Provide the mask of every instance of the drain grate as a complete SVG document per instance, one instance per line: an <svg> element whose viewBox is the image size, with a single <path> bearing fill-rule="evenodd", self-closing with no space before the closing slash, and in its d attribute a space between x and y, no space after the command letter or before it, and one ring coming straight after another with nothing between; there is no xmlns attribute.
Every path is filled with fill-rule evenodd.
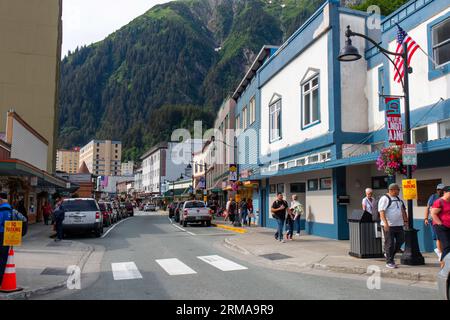
<svg viewBox="0 0 450 320"><path fill-rule="evenodd" d="M272 254L267 254L261 255L259 256L265 258L269 260L280 260L292 258L293 257L289 256L279 253L270 253Z"/></svg>
<svg viewBox="0 0 450 320"><path fill-rule="evenodd" d="M65 276L67 275L66 270L65 268L48 268L50 267L46 268L41 272L41 275L46 275L61 276Z"/></svg>

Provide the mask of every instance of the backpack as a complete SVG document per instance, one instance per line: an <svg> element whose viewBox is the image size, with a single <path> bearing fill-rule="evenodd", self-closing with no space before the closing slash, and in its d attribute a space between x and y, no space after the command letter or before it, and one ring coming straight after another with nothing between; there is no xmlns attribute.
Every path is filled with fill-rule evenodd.
<svg viewBox="0 0 450 320"><path fill-rule="evenodd" d="M390 207L393 201L392 201L391 197L387 195L383 195L383 197L387 197L388 199L388 207L387 205L386 210ZM401 202L402 206L402 208L406 210L406 207L403 201L397 196L396 195L397 200Z"/></svg>
<svg viewBox="0 0 450 320"><path fill-rule="evenodd" d="M229 208L230 212L230 213L234 214L236 210L236 202L234 201L233 200L230 204Z"/></svg>
<svg viewBox="0 0 450 320"><path fill-rule="evenodd" d="M17 211L17 210L14 209L13 208L11 218L12 216L12 221L22 221L22 237L26 235L28 230L28 223L27 219L24 215Z"/></svg>

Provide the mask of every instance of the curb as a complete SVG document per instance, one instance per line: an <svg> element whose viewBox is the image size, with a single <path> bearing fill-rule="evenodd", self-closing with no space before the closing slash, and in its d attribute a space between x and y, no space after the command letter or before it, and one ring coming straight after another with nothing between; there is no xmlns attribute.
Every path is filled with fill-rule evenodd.
<svg viewBox="0 0 450 320"><path fill-rule="evenodd" d="M67 279L56 284L34 289L28 289L24 288L24 290L19 292L8 294L0 294L0 300L26 300L32 297L44 295L57 291L66 287L67 285ZM94 251L93 247L87 244L87 250L78 261L77 266L79 266L82 271L89 258Z"/></svg>
<svg viewBox="0 0 450 320"><path fill-rule="evenodd" d="M382 278L386 278L404 280L414 281L419 282L428 282L437 283L437 274L425 274L418 272L414 272L396 271L388 269L383 269L383 267L380 267L380 273ZM327 271L337 273L348 274L363 275L370 276L374 274L369 272L368 272L367 268L358 266L354 267L339 266L333 265L328 265L320 263L311 263L313 264L302 265L298 264L303 268L308 268L314 270ZM243 247L232 242L230 239L226 238L222 244L227 248L248 255L252 255L256 257L260 257L249 251Z"/></svg>
<svg viewBox="0 0 450 320"><path fill-rule="evenodd" d="M237 233L244 234L248 232L246 229L237 227L233 227L221 224L217 224L213 223L211 225L215 227L227 230L236 232Z"/></svg>

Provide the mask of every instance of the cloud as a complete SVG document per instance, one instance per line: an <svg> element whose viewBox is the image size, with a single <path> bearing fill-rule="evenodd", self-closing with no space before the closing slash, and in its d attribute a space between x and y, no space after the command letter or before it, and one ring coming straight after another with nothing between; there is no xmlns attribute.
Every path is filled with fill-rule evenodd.
<svg viewBox="0 0 450 320"><path fill-rule="evenodd" d="M155 5L167 2L170 0L63 0L63 35L62 56L65 56L69 50L73 51L78 46L87 45L102 40L107 36L117 30L148 10Z"/></svg>

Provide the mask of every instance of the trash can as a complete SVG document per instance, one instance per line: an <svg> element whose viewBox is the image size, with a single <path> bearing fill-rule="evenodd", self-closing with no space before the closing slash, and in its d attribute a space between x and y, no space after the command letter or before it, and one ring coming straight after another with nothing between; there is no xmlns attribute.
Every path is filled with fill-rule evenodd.
<svg viewBox="0 0 450 320"><path fill-rule="evenodd" d="M349 255L360 258L383 258L381 237L377 233L378 223L372 220L372 215L369 213L362 210L354 210L349 220L350 236L350 250Z"/></svg>

